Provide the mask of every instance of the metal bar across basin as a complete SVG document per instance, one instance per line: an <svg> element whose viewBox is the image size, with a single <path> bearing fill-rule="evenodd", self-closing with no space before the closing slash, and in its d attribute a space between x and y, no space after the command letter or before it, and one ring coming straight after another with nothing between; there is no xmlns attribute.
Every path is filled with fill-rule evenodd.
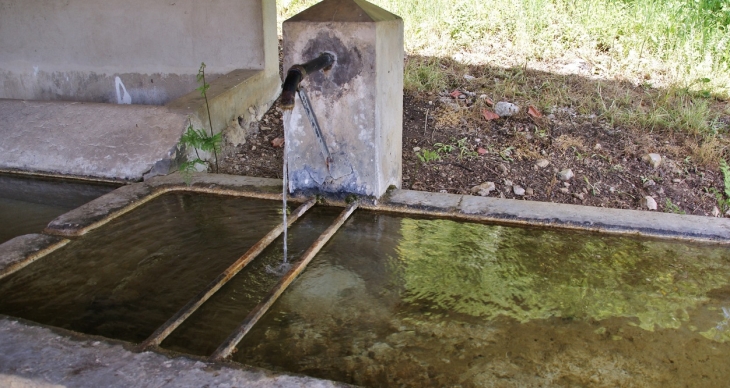
<svg viewBox="0 0 730 388"><path fill-rule="evenodd" d="M314 257L358 207L358 202L353 202L343 211L328 229L325 230L302 256L299 262L289 270L269 293L260 304L253 309L241 324L218 348L210 357L212 360L219 361L228 357L236 346L266 312L270 307L294 280L305 268Z"/></svg>
<svg viewBox="0 0 730 388"><path fill-rule="evenodd" d="M140 350L159 345L162 341L178 327L206 301L256 257L280 235L284 230L284 223L282 222L259 241L215 279L202 291L166 322L155 331L152 335L139 345ZM289 217L287 227L292 224L308 210L316 204L316 200L312 199L297 208Z"/></svg>

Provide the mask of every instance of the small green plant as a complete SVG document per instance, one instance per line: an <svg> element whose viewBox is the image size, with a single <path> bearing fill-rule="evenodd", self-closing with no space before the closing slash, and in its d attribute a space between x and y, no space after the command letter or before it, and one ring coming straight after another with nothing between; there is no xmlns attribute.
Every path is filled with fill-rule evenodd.
<svg viewBox="0 0 730 388"><path fill-rule="evenodd" d="M597 186L600 182L596 182L595 184L591 184L588 178L589 177L584 176L584 179L588 187L591 191L593 196L596 196L600 194L600 191Z"/></svg>
<svg viewBox="0 0 730 388"><path fill-rule="evenodd" d="M730 167L724 159L720 159L720 170L723 175L723 180L724 192L720 192L720 191L713 187L706 188L705 190L715 196L718 207L721 212L724 213L730 210Z"/></svg>
<svg viewBox="0 0 730 388"><path fill-rule="evenodd" d="M436 148L436 152L441 153L450 153L452 152L454 148L452 145L443 143L435 143L434 146Z"/></svg>
<svg viewBox="0 0 730 388"><path fill-rule="evenodd" d="M180 171L188 176L191 172L196 170L198 164L208 167L208 163L200 158L199 151L212 152L214 156L215 164L215 172L218 173L218 159L217 155L220 150L222 139L221 133L213 134L213 130L209 105L207 97L207 91L210 86L205 80L205 63L201 63L197 76L197 81L201 84L197 89L204 98L207 111L210 130L210 135L203 129L195 129L190 118L189 124L181 139L181 143L187 147L192 147L195 151L196 159L184 162L180 166Z"/></svg>
<svg viewBox="0 0 730 388"><path fill-rule="evenodd" d="M511 157L512 150L515 148L512 146L510 146L499 152L499 154L502 159L509 162L513 162L514 161Z"/></svg>
<svg viewBox="0 0 730 388"><path fill-rule="evenodd" d="M687 214L682 210L668 198L667 198L665 202L665 210L672 213L679 214Z"/></svg>
<svg viewBox="0 0 730 388"><path fill-rule="evenodd" d="M467 158L470 159L478 156L477 152L473 151L467 142L467 138L463 138L459 140L458 140L456 145L459 150L459 159Z"/></svg>
<svg viewBox="0 0 730 388"><path fill-rule="evenodd" d="M437 160L441 160L441 158L437 151L428 150L424 149L424 150L417 152L416 154L419 159L422 163L426 163Z"/></svg>
<svg viewBox="0 0 730 388"><path fill-rule="evenodd" d="M724 159L720 159L720 169L723 175L724 192L726 197L730 200L730 167Z"/></svg>

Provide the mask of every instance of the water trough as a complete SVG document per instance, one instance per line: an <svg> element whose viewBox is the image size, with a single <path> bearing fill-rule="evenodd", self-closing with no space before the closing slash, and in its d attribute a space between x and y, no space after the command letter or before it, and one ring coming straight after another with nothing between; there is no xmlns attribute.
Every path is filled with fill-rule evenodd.
<svg viewBox="0 0 730 388"><path fill-rule="evenodd" d="M445 220L444 218L460 222L469 222L465 225L475 225L467 228L485 228L478 240L463 240L463 241L481 241L494 232L488 232L494 228L527 228L527 232L537 226L544 229L537 229L539 233L549 233L550 230L574 230L575 237L569 238L563 244L573 240L570 250L581 251L595 244L589 241L608 241L609 246L614 235L616 238L633 240L634 236L643 236L644 243L630 243L636 247L649 247L650 251L661 252L663 250L668 254L674 251L670 256L657 256L656 259L651 259L670 266L684 265L684 272L672 270L677 278L671 281L670 284L685 287L689 284L701 284L702 282L696 276L708 276L718 287L710 287L695 296L700 304L694 307L681 309L679 315L669 315L678 319L678 328L668 328L666 322L670 322L671 320L663 320L664 326L656 326L662 336L669 335L672 338L671 332L678 329L677 333L682 333L680 338L689 337L698 349L705 349L697 341L707 341L706 343L719 350L728 343L720 340L713 341L700 335L700 332L707 332L712 329L710 327L697 327L696 332L687 331L691 325L697 325L697 314L701 312L703 322L714 319L719 328L722 328L722 308L730 302L722 291L727 288L728 278L723 275L728 268L727 242L730 241L730 226L727 220L686 215L664 214L664 213L649 213L639 211L596 209L576 205L556 205L556 204L532 203L527 201L482 198L484 197L460 196L461 195L433 194L406 190L392 190L379 200L361 200L358 204L359 210L355 212L356 219L366 219L373 216L367 216L361 212L369 212L374 211L375 221L364 228L358 223L345 223L348 231L343 236L345 239L352 239L352 231L360 230L370 236L374 232L380 241L371 247L358 245L357 250L352 252L362 252L352 256L352 261L348 261L346 254L339 248L334 248L343 242L342 238L337 238L338 243L330 243L323 247L328 252L320 258L314 257L314 267L310 270L305 270L300 276L303 279L294 281L292 291L283 291L283 301L271 303L266 301L265 295L274 285L276 278L269 275L263 270L265 263L274 263L281 259L280 240L275 247L270 247L259 259L255 259L238 275L232 277L232 284L221 287L218 294L213 294L209 301L201 304L197 312L189 314L190 324L184 322L173 331L167 342L162 341L143 342L144 339L155 337L151 336L154 326L150 328L147 334L133 336L133 338L123 336L121 337L133 342L124 346L133 351L140 351L140 347L173 356L180 354L175 352L191 353L197 356L185 356L185 358L202 356L206 365L224 365L237 369L239 364L221 363L217 360L224 351L214 352L216 346L223 344L224 331L232 334L241 331L234 326L229 326L236 320L241 323L241 327L247 328L244 331L252 330L250 333L254 337L243 337L243 341L238 347L244 347L233 354L233 359L245 364L253 362L254 364L283 372L298 372L357 384L374 385L393 384L394 382L417 384L417 381L422 381L412 375L412 381L406 377L399 377L404 380L381 380L383 377L362 372L361 374L347 374L352 372L335 372L333 375L322 371L330 370L331 366L307 372L308 369L287 369L292 365L289 360L279 365L271 364L272 361L264 357L265 352L252 357L251 351L266 349L273 354L278 354L276 348L265 345L252 343L251 341L259 341L268 336L276 336L275 332L269 332L282 324L277 321L278 317L290 316L291 317L302 315L307 317L309 313L298 313L293 311L285 313L282 308L292 308L288 306L297 306L305 307L308 304L302 302L309 300L315 295L333 295L324 301L339 301L343 303L348 300L373 300L376 304L369 307L378 306L378 298L381 298L384 305L378 307L373 311L379 311L385 307L384 314L390 306L398 311L405 306L411 306L399 314L405 314L407 310L410 317L410 323L417 322L412 320L414 315L420 316L423 324L433 323L434 316L443 315L447 310L443 310L445 305L442 305L436 310L426 306L422 312L418 300L408 299L410 302L399 302L402 307L396 308L391 305L395 293L406 292L398 287L394 289L386 284L394 279L391 276L394 273L381 271L388 268L387 259L386 262L381 261L388 257L402 257L404 263L415 261L418 257L402 256L398 251L404 248L409 238L427 238L413 247L428 246L428 234L445 227L443 224L436 225L430 229L425 229L420 232L408 232L410 225L418 225L420 217L437 217L432 221L425 220L427 225L430 222L454 222ZM179 196L180 195L188 196L188 195L216 196L211 198L216 204L229 201L225 198L239 198L241 201L246 199L271 201L269 206L274 217L269 221L271 228L276 224L276 202L282 198L279 192L281 180L202 174L196 174L188 186L183 178L178 175L155 178L143 183L124 186L54 220L45 230L45 235L24 236L22 246L15 243L14 240L0 246L0 251L4 257L14 256L16 265L27 260L35 261L23 270L26 275L21 272L12 273L15 269L6 272L6 280L0 281L0 287L8 287L8 281L12 281L15 276L17 279L26 279L28 275L34 273L34 266L38 266L37 269L45 265L51 265L50 274L55 275L48 279L56 278L56 273L61 279L65 279L61 272L51 270L53 261L61 257L52 251L60 252L67 248L58 246L58 240L67 240L75 244L87 245L91 249L95 244L92 241L104 235L115 235L114 229L123 225L131 226L133 229L138 229L129 222L125 217L133 217L136 211L151 207L158 208L160 205L156 205L160 199L167 198L170 195ZM600 333L602 328L615 336L608 339L622 337L622 333L629 331L637 340L653 333L645 328L630 325L635 322L635 325L645 325L646 318L634 318L627 321L614 321L619 318L606 318L596 320L595 317L583 317L579 315L566 322L575 322L564 327L564 316L554 312L554 318L544 318L551 322L551 319L557 319L560 324L557 332L570 336L570 327L575 327L579 322L587 322L591 324L575 333L582 333L592 327ZM161 311L168 311L168 317L160 316L157 319L157 327L162 327L165 320L172 320L175 311L185 311L185 300L188 300L188 306L195 295L204 293L205 284L214 282L216 270L220 274L226 274L225 267L236 267L236 261L240 254L237 255L231 252L222 256L230 257L228 260L218 260L216 265L212 267L204 262L200 262L208 268L206 271L194 270L202 276L204 272L208 274L198 280L198 291L188 292L189 296L181 299L178 297L177 306L166 307L165 309L154 308ZM462 312L445 313L452 318L444 322L448 322L447 325L466 325L460 327L467 327L477 331L486 330L485 333L493 330L515 330L526 325L518 321L511 321L513 318L498 315L487 322L502 322L492 324L491 329L480 328L484 320ZM416 330L413 333L420 333L416 327L406 326L405 332L397 330L389 334L396 335L390 339L399 341L388 344L384 342L365 344L364 355L354 355L356 356L346 354L342 356L354 363L357 357L366 357L362 359L377 360L378 357L393 357L394 353L383 344L395 349L397 344L406 344L402 338L409 330ZM318 226L311 232L302 234L303 232L296 229L296 226L305 221L293 222L292 239L299 235L312 236L291 245L294 252L304 252L317 234L321 233L334 217L332 212L322 214L305 222L305 224L315 222ZM163 277L158 277L157 288L149 288L141 283L130 283L126 287L140 294L137 297L148 299L153 295L147 293L169 293L179 294L179 291L170 289ZM261 313L263 321L257 326L244 317L250 314L257 315L254 308L260 302L272 305L273 311L268 314ZM0 335L13 336L28 330L37 330L32 328L35 324L29 322L8 326ZM268 284L260 287L260 290L244 298L244 294L239 294L246 289L250 289L250 279L268 278ZM213 335L222 343L215 343L200 344L191 338L199 338L202 340L201 328L207 328L202 330L212 330L220 333ZM320 205L315 205L314 208L305 214L308 214L316 209L332 208L333 211L342 207L349 206L344 202L338 202L337 200L324 200ZM98 313L105 310L98 309L113 309L120 304L110 303L97 298L96 302L91 303L92 311L96 308ZM170 199L164 200L172 205L164 206L178 206L173 204L178 203L185 208L191 208L196 201L194 196L189 199ZM313 284L313 280L326 287L333 287L333 291L317 291L317 294L301 293ZM65 345L74 348L74 341L98 341L99 337L89 337L81 334L73 334L72 338L64 341L71 341ZM488 250L474 256L473 252L464 257L477 257L477 262L472 261L472 265L481 261L480 257L485 259L492 257ZM132 272L144 270L145 266L155 263L144 257ZM330 256L341 263L333 267L322 267L322 260L327 261ZM362 267L362 261L376 263L376 268L382 268L372 273L373 269L368 270ZM82 293L91 292L93 296L95 287L89 279L81 279L88 289ZM314 322L320 321L329 314L328 310L318 310L314 317L317 317ZM411 220L403 224L404 221L397 221L396 225L389 221L383 225L385 219L414 219L416 224L410 224ZM355 322L345 323L340 327L349 330L359 327ZM300 196L292 198L293 204L303 203L310 199ZM634 295L641 297L651 296L639 287ZM38 339L27 338L27 346L43 340L43 335ZM689 265L688 262L681 262L680 258L685 256L700 267ZM585 275L588 282L595 282L597 278L588 272ZM362 254L372 254L372 259L354 259ZM457 257L450 259L446 257L437 258L436 262L450 262ZM469 283L472 277L465 271L462 281ZM232 302L233 299L242 301L241 298L252 301L258 300L258 302L239 303ZM594 260L596 257L586 256L575 263ZM474 273L483 273L486 267L474 267ZM642 272L637 268L634 271L640 271L630 276L646 276L647 272ZM406 366L411 364L403 364L391 359L388 364ZM551 256L545 256L546 263L557 260L556 265L560 260L559 258L550 259ZM579 285L576 290L585 290L590 293L590 285L584 287ZM685 320L682 311L690 312L691 320ZM113 320L124 323L123 316L112 315L110 317L118 317ZM404 232L410 236L400 244L393 241L405 238ZM520 364L502 367L520 370ZM629 369L635 372L642 364L637 363ZM611 254L609 250L595 251L596 254ZM12 299L9 293L3 304L5 306ZM682 283L682 276L688 277L689 283ZM358 284L369 284L364 290L359 288ZM242 254L248 249L241 245L239 249ZM186 219L195 219L202 216L185 216ZM6 322L17 322L10 317L5 318ZM377 287L388 286L372 294ZM344 312L354 307L347 307L343 304ZM530 311L536 307L525 307L525 311ZM75 330L84 332L86 329L77 327ZM375 299L370 299L371 295L381 295ZM546 330L535 325L534 330ZM114 344L115 342L104 339L103 342ZM486 379L488 375L480 374L480 378ZM366 283L356 279L370 279ZM147 253L155 257L154 250ZM717 332L721 339L724 332ZM704 261L696 254L704 255ZM108 286L114 289L115 287L113 282ZM430 360L429 363L439 363L439 361ZM131 251L119 258L129 256ZM351 266L357 264L353 273ZM531 320L527 324L529 326L535 323ZM342 268L351 268L342 273ZM273 293L282 294L282 289ZM156 299L161 303L166 298ZM587 231L591 232L588 234L588 240L585 240ZM388 236L388 240L382 240L383 236ZM42 275L31 275L32 279ZM439 373L441 379L448 378ZM266 230L262 230L260 236L265 234ZM253 265L248 273L246 268ZM716 269L713 272L706 272L711 270L711 267ZM372 357L368 356L368 352L373 352ZM211 224L216 224L217 221L211 220ZM210 317L216 317L211 323ZM309 337L304 337L307 341L311 341ZM715 378L723 377L720 373ZM458 245L459 239L453 241ZM703 270L705 264L710 266ZM661 275L661 271L656 273L657 276ZM488 367L494 368L497 363ZM524 376L519 373L513 376ZM391 275L375 275L378 273ZM105 334L114 338L113 334ZM134 302L128 308L135 306ZM335 316L333 319L343 319ZM610 341L620 341L618 338ZM16 362L21 362L22 356ZM663 228L655 227L660 224ZM47 324L54 324L48 320ZM599 334L592 334L601 338ZM221 231L217 232L222 237ZM212 322L217 322L211 327ZM182 269L176 268L176 272ZM412 312L411 308L417 308ZM229 318L221 318L229 315ZM377 353L383 350L385 353ZM32 357L27 353L26 357ZM360 295L354 299L353 296ZM260 208L262 205L255 205ZM615 342L608 342L607 345ZM547 249L545 254L549 254ZM725 288L721 284L726 284ZM718 316L713 318L713 314ZM68 338L68 334L63 335ZM680 363L679 365L689 365ZM478 352L473 349L470 351ZM432 236L435 238L438 234ZM230 260L228 264L225 261ZM316 333L316 327L313 333ZM579 334L583 336L588 334ZM353 338L359 338L356 335ZM493 372L497 374L502 372Z"/></svg>
<svg viewBox="0 0 730 388"><path fill-rule="evenodd" d="M205 174L155 176L117 189L55 218L40 233L15 237L0 246L0 382L23 383L38 381L85 386L125 386L134 380L171 385L336 386L350 383L369 386L554 386L693 385L720 386L730 378L725 365L730 346L730 223L725 219L401 190L401 158L403 24L400 18L362 0L326 0L283 23L285 67L291 70L284 84L285 138L284 180ZM278 263L292 265L286 272L270 271ZM288 264L287 248L296 259Z"/></svg>

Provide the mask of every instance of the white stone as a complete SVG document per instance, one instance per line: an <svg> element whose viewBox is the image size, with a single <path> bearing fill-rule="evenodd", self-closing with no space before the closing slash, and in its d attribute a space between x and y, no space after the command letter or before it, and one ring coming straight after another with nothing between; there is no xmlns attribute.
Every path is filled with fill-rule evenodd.
<svg viewBox="0 0 730 388"><path fill-rule="evenodd" d="M582 201L583 199L584 201L584 193L580 192L582 193L574 193L573 196L574 197Z"/></svg>
<svg viewBox="0 0 730 388"><path fill-rule="evenodd" d="M519 112L519 108L517 105L504 101L500 101L495 104L494 109L495 113L501 117L507 117L515 115Z"/></svg>
<svg viewBox="0 0 730 388"><path fill-rule="evenodd" d="M570 192L568 188L567 188L564 187L559 189L560 192L565 194L569 194Z"/></svg>
<svg viewBox="0 0 730 388"><path fill-rule="evenodd" d="M525 194L525 189L518 185L514 185L513 187L513 191L515 195L520 196L524 196Z"/></svg>
<svg viewBox="0 0 730 388"><path fill-rule="evenodd" d="M654 168L658 168L660 165L662 161L662 159L661 155L655 153L652 153L642 156L642 160L646 162Z"/></svg>
<svg viewBox="0 0 730 388"><path fill-rule="evenodd" d="M496 186L494 182L485 182L472 188L471 191L473 194L477 194L481 196L488 196L490 192L496 189Z"/></svg>
<svg viewBox="0 0 730 388"><path fill-rule="evenodd" d="M571 169L566 169L557 173L557 177L562 181L567 181L573 178L574 176L574 174Z"/></svg>
<svg viewBox="0 0 730 388"><path fill-rule="evenodd" d="M714 206L711 213L713 217L719 217L721 213L717 206Z"/></svg>
<svg viewBox="0 0 730 388"><path fill-rule="evenodd" d="M545 168L545 167L549 166L550 162L546 159L540 159L536 162L536 166L540 168Z"/></svg>
<svg viewBox="0 0 730 388"><path fill-rule="evenodd" d="M641 206L646 208L649 210L657 210L657 204L654 198L650 196L646 196L642 198L641 202Z"/></svg>

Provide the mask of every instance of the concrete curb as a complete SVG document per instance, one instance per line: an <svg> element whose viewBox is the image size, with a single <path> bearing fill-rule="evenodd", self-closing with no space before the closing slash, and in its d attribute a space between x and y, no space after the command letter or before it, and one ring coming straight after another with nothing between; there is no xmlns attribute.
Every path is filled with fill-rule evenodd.
<svg viewBox="0 0 730 388"><path fill-rule="evenodd" d="M438 216L473 221L587 230L623 234L634 234L655 237L726 243L730 243L730 219L633 210L613 209L576 205L425 192L406 190L392 190L380 201L363 200L362 208L379 211ZM281 180L275 179L198 173L186 178L179 174L173 174L120 188L85 205L61 216L50 223L44 233L60 236L79 236L167 192L197 192L226 195L244 196L276 200L281 200ZM330 206L345 206L344 201L324 201ZM304 202L305 197L292 197L291 202Z"/></svg>
<svg viewBox="0 0 730 388"><path fill-rule="evenodd" d="M135 353L127 349L131 344L98 337L82 335L56 328L51 329L0 316L0 386L11 387L189 387L306 387L321 388L350 386L345 384L303 376L277 373L232 363L217 363L189 356L182 356L171 353L164 354L152 352Z"/></svg>
<svg viewBox="0 0 730 388"><path fill-rule="evenodd" d="M406 190L394 190L383 204L387 207L393 207L392 211L431 214L470 220L508 224L542 226L624 234L633 234L656 237L730 243L730 219L647 211L604 208L578 205L448 194L429 193Z"/></svg>

